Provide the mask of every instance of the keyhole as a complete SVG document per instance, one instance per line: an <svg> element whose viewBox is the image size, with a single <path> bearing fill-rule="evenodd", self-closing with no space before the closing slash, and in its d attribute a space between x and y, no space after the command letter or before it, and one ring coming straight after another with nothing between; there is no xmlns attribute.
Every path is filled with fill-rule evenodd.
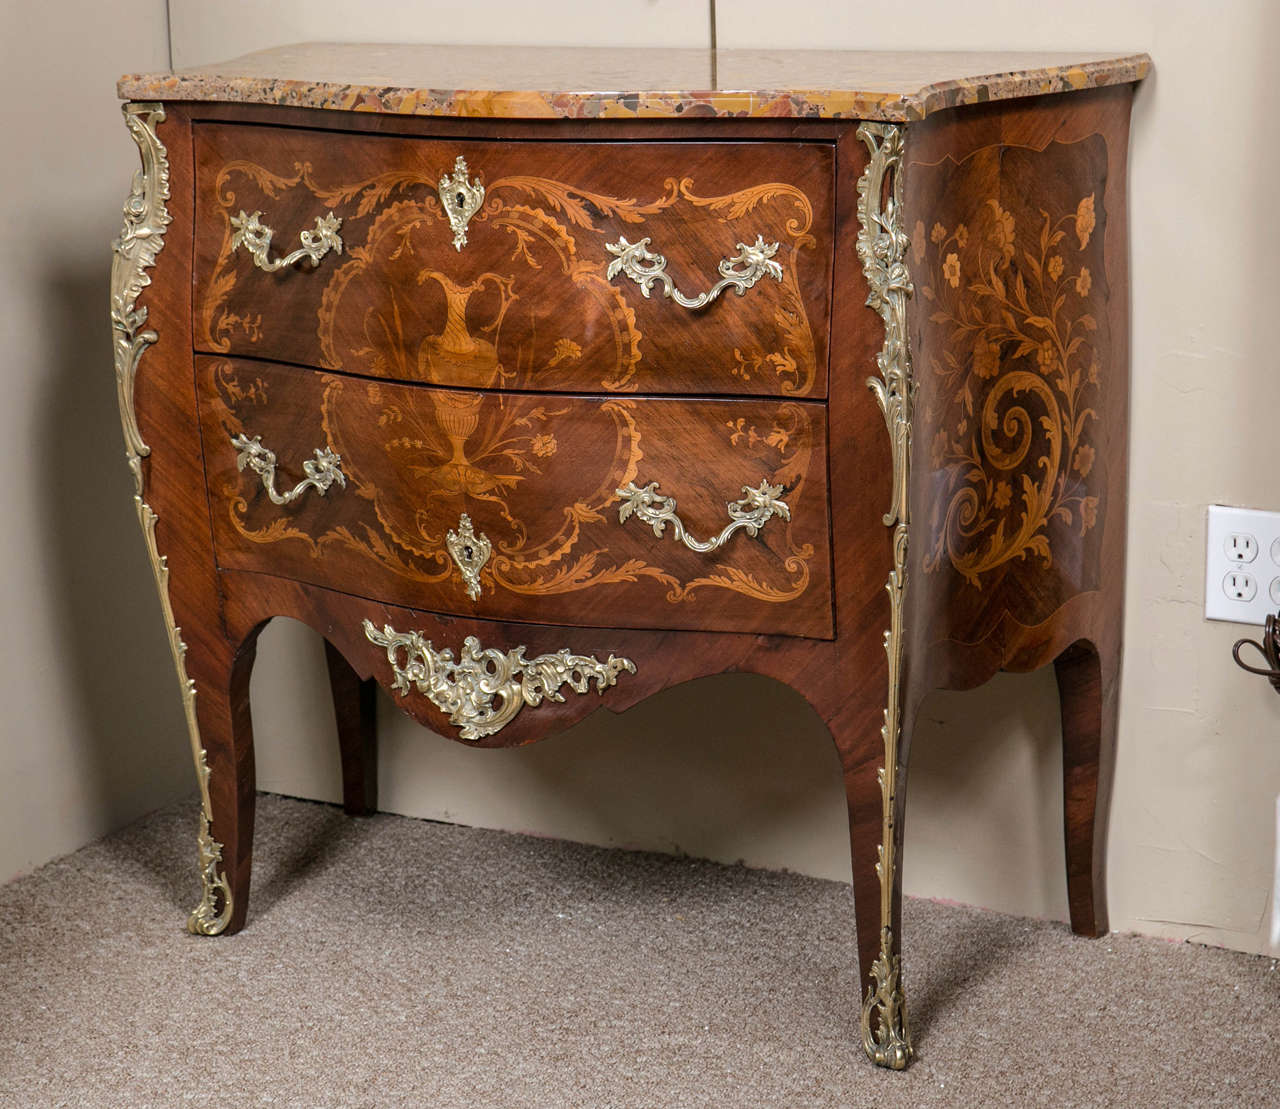
<svg viewBox="0 0 1280 1109"><path fill-rule="evenodd" d="M465 560L470 561L474 556L473 548L466 546L463 550Z"/></svg>
<svg viewBox="0 0 1280 1109"><path fill-rule="evenodd" d="M466 202L464 193L460 192L456 194L456 204L459 209L465 208Z"/></svg>

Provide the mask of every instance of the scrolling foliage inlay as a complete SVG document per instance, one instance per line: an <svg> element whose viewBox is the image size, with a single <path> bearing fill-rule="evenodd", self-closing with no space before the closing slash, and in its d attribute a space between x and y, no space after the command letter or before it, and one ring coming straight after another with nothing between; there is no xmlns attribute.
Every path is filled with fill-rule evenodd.
<svg viewBox="0 0 1280 1109"><path fill-rule="evenodd" d="M219 361L212 369L221 444L249 427L285 427L341 454L350 489L340 506L282 513L235 470L222 494L234 532L256 546L300 541L316 560L334 546L348 549L404 580L445 589L444 597L501 593L546 597L623 583L654 582L669 605L692 603L702 589L717 588L776 605L797 599L809 588L816 549L812 537L822 525L806 493L811 467L821 458L817 410L795 402L753 402L753 414L773 413L767 426L722 419L718 429L720 455L805 510L797 535L789 512L780 511L761 544L740 536L712 555L657 541L619 522L620 491L652 470L678 485L686 446L718 431L710 416L695 430L675 421L680 402L611 397L592 400L418 388ZM491 546L470 580L460 580L448 540L463 512ZM272 397L292 398L315 415L273 415ZM717 517L738 490L726 479ZM736 403L720 402L714 413L737 412Z"/></svg>
<svg viewBox="0 0 1280 1109"><path fill-rule="evenodd" d="M677 371L751 391L804 397L815 389L821 360L809 314L826 266L814 235L815 207L806 190L786 181L769 181L713 196L721 178L665 175L678 154L654 155L632 167L607 150L539 154L537 144L467 154L483 199L466 227L466 249L457 250L450 215L440 198L440 146L420 143L401 150L394 140L364 140L348 165L339 165L303 138L282 138L277 151L223 160L217 128L212 128L203 196L225 225L220 247L202 230L208 260L199 264L197 346L210 352L251 354L379 377L469 387L634 391L644 386L649 362L665 373L690 340L698 345L702 365ZM739 305L709 305L710 319L679 320L673 304L648 305L630 283L608 281L609 245L621 234L671 244L671 261L689 281L704 281L737 240L781 243L770 270L776 278ZM256 292L266 279L233 251L235 218L243 206L271 207L282 220L306 220L330 210L342 214L345 260L335 271L286 275L290 319L264 318ZM615 179L645 195L615 195L584 183ZM809 155L796 177L817 190L819 156ZM527 163L546 172L510 172ZM703 328L718 328L716 343Z"/></svg>
<svg viewBox="0 0 1280 1109"><path fill-rule="evenodd" d="M948 195L980 197L965 213L943 213L929 228L918 219L911 235L914 261L923 276L927 394L928 458L937 490L923 565L929 573L948 565L972 588L982 591L995 571L1026 559L1047 570L1098 528L1103 510L1097 448L1107 336L1103 212L1096 191L1075 190L1070 181L1081 174L1066 161L1048 208L1025 204L1009 183L1016 181L1020 161L1062 155L1059 147L1046 153L1016 150L971 159L965 165L920 171ZM1088 156L1091 144L1076 144L1072 157ZM971 178L963 187L954 178Z"/></svg>
<svg viewBox="0 0 1280 1109"><path fill-rule="evenodd" d="M562 364L578 361L592 340L589 327L580 332L571 318L557 321L565 334L550 332L551 319L537 320L562 297L565 280L587 304L587 323L599 314L610 328L612 349L597 385L609 391L634 391L643 357L642 336L628 292L608 281L607 218L633 226L676 206L745 212L780 197L801 213L788 222L793 247L812 246L812 210L806 197L793 187L777 184L720 197L698 196L691 179L665 180L662 194L646 203L583 191L558 181L534 177L508 177L488 184L486 200L468 229L478 244L486 227L505 238L506 263L466 280L439 242L448 244L446 214L433 196L399 201L382 210L370 230L368 240L327 286L319 316L319 334L326 363L336 368L369 369L381 376L483 387L542 382ZM782 341L776 350L751 353L755 366L767 367L778 379L781 392L802 395L810 390L816 369L813 341L795 280L795 251L781 277L784 304L775 314ZM323 193L327 198L360 200L361 205L381 203L394 191L416 192L417 183L396 174ZM395 286L436 288L444 300L441 330L422 314L421 298L399 297ZM385 302L362 314L359 334L353 334L357 307L371 299L369 286L405 269L400 283L393 276ZM525 342L505 341L504 324L512 311L534 321ZM740 347L733 374L744 372ZM537 336L537 322L542 322L545 334Z"/></svg>

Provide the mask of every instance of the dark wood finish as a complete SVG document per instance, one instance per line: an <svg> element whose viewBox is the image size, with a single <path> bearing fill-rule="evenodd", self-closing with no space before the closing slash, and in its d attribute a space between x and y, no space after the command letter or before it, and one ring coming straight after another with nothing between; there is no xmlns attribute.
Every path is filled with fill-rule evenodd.
<svg viewBox="0 0 1280 1109"><path fill-rule="evenodd" d="M915 511L908 598L908 665L903 744L908 757L914 708L932 688L972 689L1001 669L1028 672L1056 661L1063 711L1068 885L1073 930L1090 936L1106 932L1105 817L1113 768L1123 605L1128 411L1127 147L1131 85L1066 97L1046 97L940 114L909 130L906 220L913 237L917 293L911 331L917 396L911 489Z"/></svg>
<svg viewBox="0 0 1280 1109"><path fill-rule="evenodd" d="M493 143L348 136L339 144L320 130L197 126L196 345L203 351L257 356L384 378L476 388L500 387L560 391L755 393L821 397L825 393L831 261L832 149L827 144ZM694 297L719 280L717 265L760 237L777 244L782 280L765 277L743 295L728 294L696 312L663 298L660 284L649 297L623 273L608 280L609 243L647 238L681 292ZM330 211L341 218L344 253L276 272L257 270L245 248L233 249L231 219L257 211L273 231L272 258L298 246L298 233ZM469 223L466 246L457 249L436 188L460 154L486 189L484 204Z"/></svg>
<svg viewBox="0 0 1280 1109"><path fill-rule="evenodd" d="M172 224L143 300L161 340L145 355L135 394L140 425L152 452L143 467L177 622L182 628L211 775L214 827L236 903L228 931L243 926L249 893L253 806L253 749L247 698L254 639L266 620L288 615L326 638L342 737L347 809L373 806L370 681L392 685L387 654L364 638L362 621L415 631L456 652L469 634L498 649L629 656L638 666L608 689L529 707L479 746L529 744L603 707L616 712L674 683L734 669L763 674L801 691L827 725L840 755L848 803L862 990L880 944L881 731L888 673L883 637L888 621L890 459L882 415L866 385L884 336L856 255L858 178L868 157L852 122L682 120L647 123L436 120L209 105L170 105L161 133L170 154ZM830 292L806 291L808 321L833 383L815 375L810 401L623 397L639 412L660 412L667 445L647 440L642 465L656 464L666 448L680 464L643 478L668 483L695 535L717 530L724 505L748 479L726 469L737 450L763 459L767 441L725 446L723 412L741 411L758 431L787 404L809 414L815 458L795 510L795 533L816 550L804 604L820 598L826 621L737 592L727 604L708 591L678 621L649 584L592 592L465 605L453 594L408 588L330 543L319 557L308 548L339 522L339 499L305 500L282 516L311 537L249 546L229 524L234 486L249 516L266 511L256 478L235 471L231 419L279 452L284 488L326 433L351 467L358 522L376 519L379 499L397 479L368 453L382 435L369 389L402 399L408 410L471 394L191 353L210 345L193 326L225 228L194 229L193 120L334 128L296 139L319 151L313 169L344 167L346 144L382 131L407 150L417 140L655 142L645 167L674 167L675 140L683 140L699 176L726 192L807 166L806 195L825 212L808 279L829 274ZM933 688L973 688L1001 669L1029 670L1055 662L1062 695L1068 881L1073 929L1091 935L1107 928L1103 869L1106 809L1114 759L1124 548L1127 388L1125 175L1128 87L945 111L909 127L904 202L916 288L909 325L917 381L900 749L904 775L918 706ZM998 277L1007 298L1028 282L1040 241L1039 210L1061 231L1066 300L1082 341L1068 355L996 333L1009 322L969 286ZM727 332L709 314L678 326L690 345L653 358L636 388L774 393L778 387L693 364L688 351L722 350ZM597 397L501 394L482 381L484 412L584 405L581 426L564 458L586 471L606 401L598 375L582 385ZM1026 477L1036 489L1046 456L1058 482L1029 541L986 566L1017 520ZM659 541L637 523L608 527L611 559L633 542L670 557L682 582L695 571L669 536ZM744 178L745 149L701 146L716 139L814 145ZM1060 382L1076 406L1057 453L1045 451L1044 403ZM274 318L295 322L285 346L254 349L318 363L301 301ZM395 695L408 714L447 735L457 730L423 695ZM587 156L559 167L582 188L594 172L617 195L621 178ZM483 531L495 526L481 497L429 519L436 534L468 510ZM268 318L286 287L318 275L301 272L258 287L255 311ZM734 536L734 558L778 560L768 528L755 540ZM249 428L250 386L260 377L276 422ZM194 128L227 144L256 131L207 123ZM711 231L703 227L669 257L700 258ZM283 208L281 245L315 214ZM938 312L950 290L970 296L968 316ZM296 157L292 137L277 151L254 145L253 158ZM901 867L896 870L891 926L900 940ZM238 374L239 399L217 384L218 365ZM758 289L726 303L753 320ZM567 388L569 380L523 377L522 387ZM900 838L907 794L901 778L894 806ZM215 158L200 168L205 209ZM237 193L236 208L259 206L258 194ZM647 338L668 325L657 315L643 325ZM545 510L557 501L543 490L529 505ZM268 161L272 172L293 176L292 162ZM1005 215L1012 216L1012 253L1006 258ZM514 499L537 484L523 471ZM192 305L193 256L203 273ZM395 532L407 535L408 493ZM324 412L325 389L344 401ZM950 284L952 252L964 279ZM962 515L974 495L980 514Z"/></svg>
<svg viewBox="0 0 1280 1109"><path fill-rule="evenodd" d="M1069 910L1072 930L1080 935L1101 936L1108 930L1105 872L1106 820L1113 776L1115 736L1118 717L1119 666L1116 658L1103 659L1096 645L1082 641L1055 658L1055 671L1060 692L1063 741L1064 822Z"/></svg>
<svg viewBox="0 0 1280 1109"><path fill-rule="evenodd" d="M342 766L344 812L352 815L368 815L377 812L377 775L376 682L360 677L337 648L325 640L327 670L333 699Z"/></svg>
<svg viewBox="0 0 1280 1109"><path fill-rule="evenodd" d="M876 773L885 760L881 733L888 681L887 662L883 638L890 616L885 583L893 561L891 533L882 520L891 497L891 470L883 417L865 381L873 372L884 338L884 326L866 305L868 289L855 246L859 230L856 185L867 163L867 150L851 126L839 140L836 248L833 301L832 387L828 406L832 438L830 462L837 627L835 650L824 666L830 685L842 695L824 715L841 759L849 820L855 917L863 995L868 988L870 969L880 950L880 888L874 865L882 833L881 791Z"/></svg>
<svg viewBox="0 0 1280 1109"><path fill-rule="evenodd" d="M214 814L212 834L222 846L222 869L231 890L244 892L244 898L233 897L233 909L226 931L233 932L244 926L247 909L247 894L251 873L256 796L255 791L255 763L249 695L251 670L256 656L257 630L240 641L233 652L224 655L222 660L207 660L197 681L196 711L201 736L207 755L212 810Z"/></svg>
<svg viewBox="0 0 1280 1109"><path fill-rule="evenodd" d="M250 896L250 866L253 829L253 765L247 677L258 633L266 620L283 615L306 624L328 639L332 651L346 660L362 689L369 678L388 688L392 677L384 651L366 641L360 626L365 619L403 631L417 630L439 647L458 650L467 635L476 635L485 646L525 646L528 658L570 646L574 652L605 658L612 653L640 660L635 674L623 674L604 696L568 694L562 704L549 701L525 709L499 733L474 742L472 746L497 747L524 745L557 733L602 708L618 713L664 688L699 677L726 672L748 672L770 677L802 693L831 725L838 746L849 751L863 746L853 729L868 722L874 681L861 677L855 691L865 695L859 705L829 676L830 643L795 638L589 628L571 630L535 625L517 625L450 617L399 608L261 574L225 570L221 575L223 612L229 638L242 644L234 686L201 686L201 734L210 747L211 782L214 786L215 835L225 846L235 910L227 932L242 928ZM446 735L457 735L457 728L422 695L391 693L398 706L420 723ZM354 685L343 676L334 696L348 699L348 737L355 734L349 704ZM348 763L344 757L344 799L352 796L355 779L346 777Z"/></svg>
<svg viewBox="0 0 1280 1109"><path fill-rule="evenodd" d="M275 573L407 606L451 613L548 623L744 631L831 637L832 626L825 408L814 402L514 394L404 386L257 363L199 357L197 375L214 531L220 566ZM657 482L657 493L675 498L679 517L696 539L709 540L731 522L726 506L766 480L784 496L791 520L774 515L753 536L739 528L717 552L697 553L678 542L670 525L660 537L638 517L620 521L618 488ZM282 493L303 478L302 464L321 446L338 451L348 483L319 496L313 489L285 507L273 504L256 473L238 470L235 436L260 437L280 458L276 483ZM445 544L464 512L493 545L472 600Z"/></svg>

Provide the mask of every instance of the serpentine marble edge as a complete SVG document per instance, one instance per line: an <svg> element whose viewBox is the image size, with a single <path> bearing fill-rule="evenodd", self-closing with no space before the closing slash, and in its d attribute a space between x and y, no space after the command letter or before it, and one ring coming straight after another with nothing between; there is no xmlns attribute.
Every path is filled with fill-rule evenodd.
<svg viewBox="0 0 1280 1109"><path fill-rule="evenodd" d="M932 112L960 105L1133 82L1145 78L1152 64L1147 54L1012 52L911 52L730 50L713 53L703 49L479 47L311 43L276 48L181 72L122 76L117 88L121 99L237 102L411 115L573 119L702 116L747 117L848 118L892 122L920 120Z"/></svg>

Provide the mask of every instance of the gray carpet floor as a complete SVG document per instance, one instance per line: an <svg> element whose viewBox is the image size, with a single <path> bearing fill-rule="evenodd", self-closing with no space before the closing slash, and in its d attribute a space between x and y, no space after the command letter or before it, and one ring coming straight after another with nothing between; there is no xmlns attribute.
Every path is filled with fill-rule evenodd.
<svg viewBox="0 0 1280 1109"><path fill-rule="evenodd" d="M1280 974L1274 960L1129 936L1083 941L1062 926L918 900L905 908L907 986L919 1058L905 1074L871 1068L856 1045L858 1016L851 896L843 884L658 855L623 852L387 816L352 821L331 807L265 796L260 799L253 899L245 932L215 939L188 936L181 928L195 895L193 805L172 807L0 888L0 1104L7 1106L605 1107L1012 1106L1280 1106Z"/></svg>

